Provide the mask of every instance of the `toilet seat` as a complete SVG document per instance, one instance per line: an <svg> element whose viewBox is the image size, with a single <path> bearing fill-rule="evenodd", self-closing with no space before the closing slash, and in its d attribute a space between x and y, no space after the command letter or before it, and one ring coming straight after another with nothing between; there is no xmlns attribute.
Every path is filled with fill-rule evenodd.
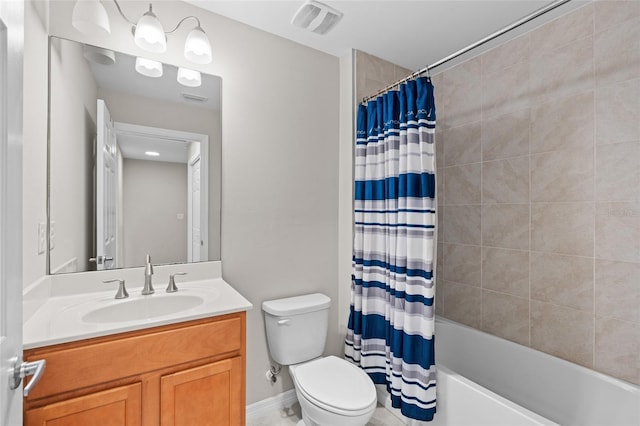
<svg viewBox="0 0 640 426"><path fill-rule="evenodd" d="M345 416L358 416L370 411L376 404L377 397L374 384L365 372L347 361L334 356L330 356L290 367L299 391L313 404L328 411Z"/></svg>

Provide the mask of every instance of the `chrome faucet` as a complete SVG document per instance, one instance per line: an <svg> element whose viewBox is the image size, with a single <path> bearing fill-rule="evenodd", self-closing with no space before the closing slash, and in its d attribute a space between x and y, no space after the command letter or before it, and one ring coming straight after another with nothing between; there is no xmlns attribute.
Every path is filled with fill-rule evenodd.
<svg viewBox="0 0 640 426"><path fill-rule="evenodd" d="M144 287L142 291L142 295L149 295L154 293L154 291L152 283L153 267L151 263L150 255L147 253L145 261L145 268L144 272L145 278Z"/></svg>
<svg viewBox="0 0 640 426"><path fill-rule="evenodd" d="M170 275L168 287L166 288L166 292L169 293L177 292L179 290L178 289L175 283L175 276L178 275L187 275L187 273L183 272L177 272L175 273Z"/></svg>
<svg viewBox="0 0 640 426"><path fill-rule="evenodd" d="M128 298L129 296L125 286L125 281L123 278L122 280L118 279L114 279L110 280L105 280L102 282L107 283L117 282L119 283L119 287L117 292L115 296L115 299L121 299Z"/></svg>

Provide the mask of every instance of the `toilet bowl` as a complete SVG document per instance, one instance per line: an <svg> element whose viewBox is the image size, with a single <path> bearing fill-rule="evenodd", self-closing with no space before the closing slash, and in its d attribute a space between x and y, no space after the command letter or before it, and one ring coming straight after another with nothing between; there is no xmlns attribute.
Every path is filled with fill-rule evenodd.
<svg viewBox="0 0 640 426"><path fill-rule="evenodd" d="M374 383L363 370L343 359L333 356L321 357L325 347L328 326L330 299L325 294L311 294L262 302L262 308L265 314L265 325L269 350L274 361L281 365L289 366L289 371L294 383L297 397L301 407L303 418L297 426L364 426L372 416L376 407L376 391Z"/></svg>
<svg viewBox="0 0 640 426"><path fill-rule="evenodd" d="M333 356L323 357L304 363L290 366L289 370L294 382L297 397L302 409L303 423L298 423L299 426L331 425L336 426L364 426L372 416L375 410L377 401L375 386L369 377L360 369L345 360Z"/></svg>

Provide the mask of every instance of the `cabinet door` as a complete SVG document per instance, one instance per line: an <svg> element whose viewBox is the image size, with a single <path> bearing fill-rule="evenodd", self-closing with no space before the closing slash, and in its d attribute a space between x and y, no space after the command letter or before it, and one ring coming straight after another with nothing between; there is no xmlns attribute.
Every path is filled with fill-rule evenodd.
<svg viewBox="0 0 640 426"><path fill-rule="evenodd" d="M132 385L124 386L90 394L34 409L28 410L25 417L25 426L141 426L141 385L137 383Z"/></svg>
<svg viewBox="0 0 640 426"><path fill-rule="evenodd" d="M168 375L161 377L161 426L210 426L243 425L245 408L243 403L242 370L242 360L239 356Z"/></svg>

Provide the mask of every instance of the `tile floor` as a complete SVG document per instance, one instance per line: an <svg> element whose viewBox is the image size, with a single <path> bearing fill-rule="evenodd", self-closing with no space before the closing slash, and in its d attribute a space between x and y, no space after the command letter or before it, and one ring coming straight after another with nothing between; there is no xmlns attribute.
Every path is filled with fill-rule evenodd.
<svg viewBox="0 0 640 426"><path fill-rule="evenodd" d="M287 412L281 410L277 410L259 418L247 421L246 426L295 426L301 418L299 403L297 403ZM382 406L378 406L372 418L367 424L367 426L404 426L404 423L383 407Z"/></svg>

